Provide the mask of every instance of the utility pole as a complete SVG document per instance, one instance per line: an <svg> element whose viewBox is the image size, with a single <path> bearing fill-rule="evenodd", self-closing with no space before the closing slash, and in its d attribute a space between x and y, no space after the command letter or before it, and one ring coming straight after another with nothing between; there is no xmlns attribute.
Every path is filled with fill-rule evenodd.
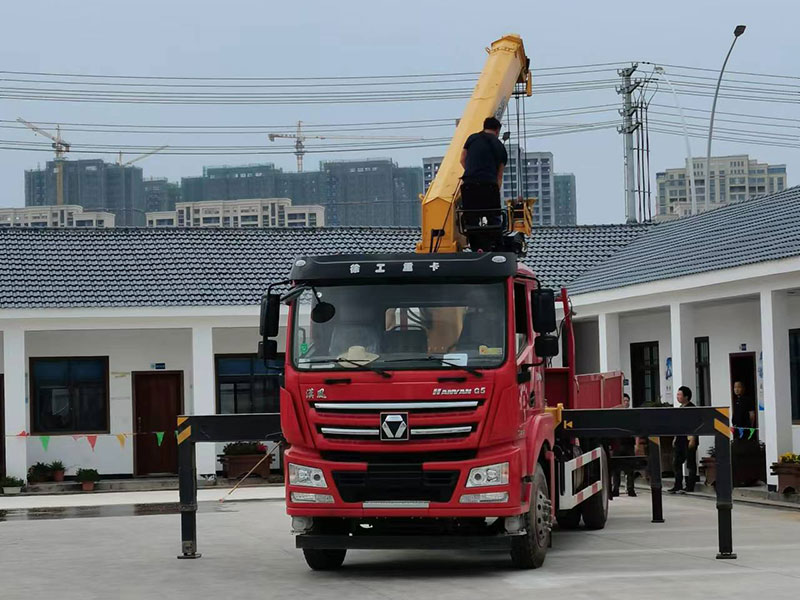
<svg viewBox="0 0 800 600"><path fill-rule="evenodd" d="M632 94L641 84L640 80L631 81L631 76L637 69L639 63L633 63L630 67L618 70L618 74L622 79L622 85L617 88L617 93L623 96L623 108L618 112L623 118L623 126L617 129L624 137L625 198L626 223L637 223L635 189L635 164L633 134L640 125L638 121L634 123L633 117L636 109L633 104Z"/></svg>

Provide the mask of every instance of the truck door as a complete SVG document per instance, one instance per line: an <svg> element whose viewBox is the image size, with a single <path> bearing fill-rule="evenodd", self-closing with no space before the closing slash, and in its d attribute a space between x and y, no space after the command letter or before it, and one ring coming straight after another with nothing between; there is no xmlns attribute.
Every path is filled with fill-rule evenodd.
<svg viewBox="0 0 800 600"><path fill-rule="evenodd" d="M531 327L530 306L528 299L528 284L523 281L515 281L514 286L514 345L519 385L519 396L520 408L527 417L531 409L531 392L533 388L533 381L534 371L524 365L533 363L532 341L533 339Z"/></svg>

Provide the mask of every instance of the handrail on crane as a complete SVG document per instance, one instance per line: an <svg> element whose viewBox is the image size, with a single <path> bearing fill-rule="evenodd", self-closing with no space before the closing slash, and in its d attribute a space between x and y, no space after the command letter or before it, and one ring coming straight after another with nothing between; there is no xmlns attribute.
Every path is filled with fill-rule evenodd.
<svg viewBox="0 0 800 600"><path fill-rule="evenodd" d="M468 136L482 130L483 120L491 115L501 120L508 103L518 83L524 84L527 97L532 94L531 75L529 69L529 60L525 53L522 38L516 34L508 34L497 40L487 49L488 57L471 97L457 126L451 142L435 177L428 189L422 198L422 236L416 247L418 253L445 252L459 252L465 247L465 238L458 232L456 206L460 199L460 180L463 174L463 168L460 163L461 151ZM515 200L509 214L506 229L530 234L532 200Z"/></svg>

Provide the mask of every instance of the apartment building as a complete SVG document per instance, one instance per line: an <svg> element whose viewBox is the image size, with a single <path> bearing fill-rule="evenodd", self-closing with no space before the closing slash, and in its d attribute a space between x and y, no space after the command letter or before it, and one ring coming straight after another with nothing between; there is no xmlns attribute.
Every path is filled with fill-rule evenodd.
<svg viewBox="0 0 800 600"><path fill-rule="evenodd" d="M80 205L54 205L52 206L42 206L18 208L0 208L0 227L91 227L110 228L115 226L115 217L113 213L102 211L84 211Z"/></svg>
<svg viewBox="0 0 800 600"><path fill-rule="evenodd" d="M325 207L317 205L294 206L289 198L257 198L251 199L191 202L178 202L174 211L155 211L147 213L147 227L323 227L325 223Z"/></svg>
<svg viewBox="0 0 800 600"><path fill-rule="evenodd" d="M758 196L783 191L787 186L786 164L770 165L751 158L747 155L731 155L711 158L710 169L710 186L706 186L705 158L693 158L691 167L694 180L696 202L698 213L706 209L706 196L708 191L709 208L716 208L731 202L745 200ZM674 218L691 214L692 207L690 191L689 159L683 168L668 169L656 174L657 199L657 216L661 219Z"/></svg>

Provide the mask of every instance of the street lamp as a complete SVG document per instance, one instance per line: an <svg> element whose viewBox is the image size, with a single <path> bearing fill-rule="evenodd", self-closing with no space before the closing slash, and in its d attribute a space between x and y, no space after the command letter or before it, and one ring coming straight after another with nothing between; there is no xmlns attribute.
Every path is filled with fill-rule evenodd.
<svg viewBox="0 0 800 600"><path fill-rule="evenodd" d="M688 128L681 103L680 103L678 95L674 87L668 77L664 68L660 66L655 66L654 71L661 76L662 76L669 86L673 95L675 103L678 109L682 123L684 134L686 149L688 175L689 179L689 195L691 206L691 215L697 214L697 204L695 188L693 161L688 132Z"/></svg>
<svg viewBox="0 0 800 600"><path fill-rule="evenodd" d="M707 145L707 157L705 173L705 200L704 204L707 211L710 207L710 170L711 148L715 110L721 82L727 63L737 39L745 32L746 25L737 25L734 31L734 38L723 63L716 86L711 112Z"/></svg>

